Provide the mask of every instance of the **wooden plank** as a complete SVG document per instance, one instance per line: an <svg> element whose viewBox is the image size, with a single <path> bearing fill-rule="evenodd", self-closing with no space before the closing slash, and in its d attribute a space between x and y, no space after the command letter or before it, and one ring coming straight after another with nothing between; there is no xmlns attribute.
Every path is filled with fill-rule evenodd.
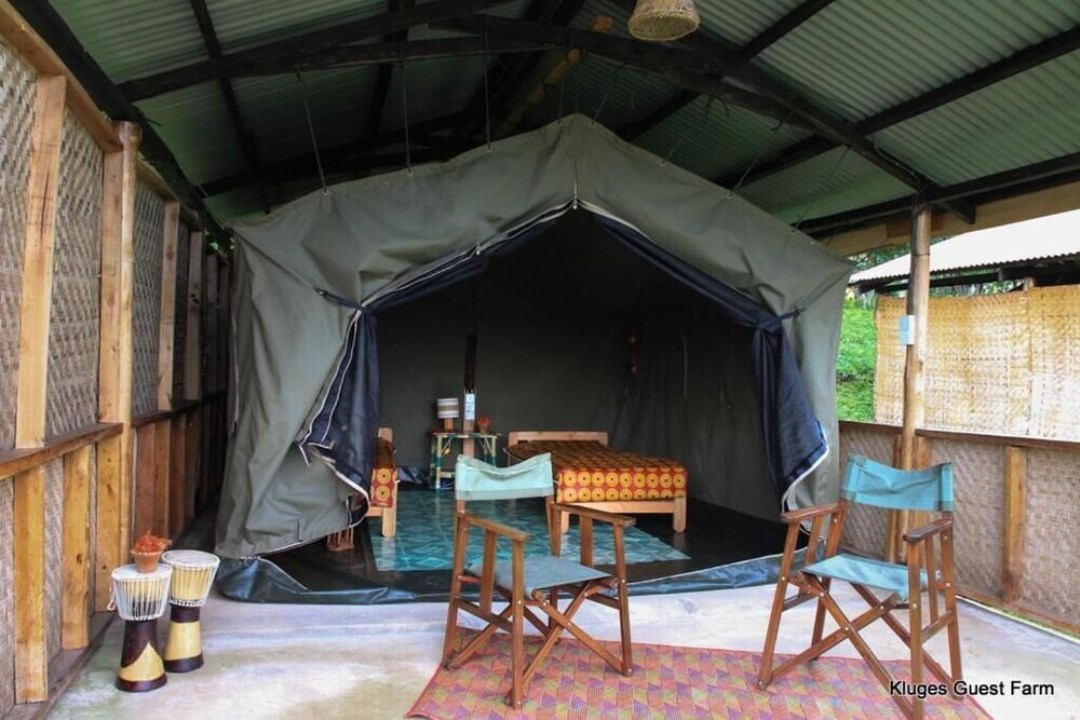
<svg viewBox="0 0 1080 720"><path fill-rule="evenodd" d="M1002 598L1006 603L1017 602L1023 595L1023 583L1025 552L1024 540L1026 515L1027 455L1025 450L1015 447L1005 447L1005 492L1004 515L1004 535L1002 564L1003 574Z"/></svg>
<svg viewBox="0 0 1080 720"><path fill-rule="evenodd" d="M196 492L201 474L202 459L201 446L202 409L200 408L189 415L187 421L186 436L187 459L186 463L187 469L185 487L185 521L195 516L195 504Z"/></svg>
<svg viewBox="0 0 1080 720"><path fill-rule="evenodd" d="M96 525L94 608L97 612L107 612L110 599L110 576L113 569L127 560L127 554L121 555L119 531L121 523L120 509L121 462L123 435L116 435L100 441L97 448Z"/></svg>
<svg viewBox="0 0 1080 720"><path fill-rule="evenodd" d="M508 447L520 442L551 440L564 440L595 441L604 445L608 445L608 436L606 432L592 431L514 431L508 435Z"/></svg>
<svg viewBox="0 0 1080 720"><path fill-rule="evenodd" d="M45 596L45 473L43 467L36 467L15 477L12 527L14 544L14 571L13 575L15 634L15 703L40 702L48 697Z"/></svg>
<svg viewBox="0 0 1080 720"><path fill-rule="evenodd" d="M168 537L168 528L170 489L169 485L170 473L170 458L172 433L170 420L163 420L154 425L155 439L154 467L155 471L154 490L154 506L153 523L154 533L160 536Z"/></svg>
<svg viewBox="0 0 1080 720"><path fill-rule="evenodd" d="M197 400L202 398L201 377L201 325L200 310L202 302L202 265L204 237L202 232L192 232L190 237L188 262L189 264L186 299L186 319L185 352L183 394L185 399Z"/></svg>
<svg viewBox="0 0 1080 720"><path fill-rule="evenodd" d="M49 439L43 447L18 449L0 453L0 478L18 474L62 456L79 448L119 434L122 430L121 425L100 423L83 430Z"/></svg>
<svg viewBox="0 0 1080 720"><path fill-rule="evenodd" d="M165 203L164 214L163 248L159 329L159 344L157 405L159 409L170 409L172 404L175 331L176 276L180 209L180 204L174 200Z"/></svg>
<svg viewBox="0 0 1080 720"><path fill-rule="evenodd" d="M135 431L136 441L135 453L134 498L133 504L134 510L133 528L136 536L154 530L155 487L157 478L155 441L156 441L155 425L146 425Z"/></svg>
<svg viewBox="0 0 1080 720"><path fill-rule="evenodd" d="M185 494L187 478L187 425L190 414L185 414L173 418L170 424L171 439L170 444L170 470L168 484L169 489L168 508L168 537L176 538L183 532L185 525Z"/></svg>
<svg viewBox="0 0 1080 720"><path fill-rule="evenodd" d="M979 590L957 584L957 594L967 599L994 609L1006 611L1013 615L1018 615L1025 619L1029 619L1041 623L1075 636L1080 636L1080 625L1069 619L1048 614L1044 611L1032 608L1022 603L1010 603Z"/></svg>
<svg viewBox="0 0 1080 720"><path fill-rule="evenodd" d="M1022 447L1026 448L1056 450L1067 452L1080 452L1080 441L1073 441L1042 438L947 430L937 430L921 428L916 431L917 436L932 439L940 439ZM890 434L899 432L899 426L881 423L839 420L839 431L880 433L881 434Z"/></svg>
<svg viewBox="0 0 1080 720"><path fill-rule="evenodd" d="M86 647L89 641L90 609L89 605L91 556L90 521L91 446L84 446L64 456L64 484L63 527L62 648L66 650Z"/></svg>
<svg viewBox="0 0 1080 720"><path fill-rule="evenodd" d="M6 39L40 75L61 76L65 81L66 102L101 148L106 151L119 149L121 145L114 128L103 115L88 93L72 73L48 45L7 1L0 4L0 35Z"/></svg>
<svg viewBox="0 0 1080 720"><path fill-rule="evenodd" d="M37 80L27 194L22 283L16 423L16 447L39 447L43 445L46 426L46 404L49 349L49 324L52 302L53 268L60 148L62 138L66 79L62 76L42 76Z"/></svg>

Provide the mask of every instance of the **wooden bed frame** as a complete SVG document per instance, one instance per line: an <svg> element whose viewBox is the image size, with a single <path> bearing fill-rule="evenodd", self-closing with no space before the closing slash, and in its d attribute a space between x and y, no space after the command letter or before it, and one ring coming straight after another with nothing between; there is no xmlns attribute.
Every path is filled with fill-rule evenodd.
<svg viewBox="0 0 1080 720"><path fill-rule="evenodd" d="M397 495L397 483L395 483L391 491L391 506L375 506L370 503L365 518L381 517L381 534L385 537L394 537L396 533ZM350 550L355 547L353 526L344 530L327 536L326 545L328 550L336 552ZM378 437L392 443L393 439L393 432L391 427L380 427L377 433Z"/></svg>
<svg viewBox="0 0 1080 720"><path fill-rule="evenodd" d="M673 517L673 528L675 532L683 532L686 527L686 506L687 496L667 499L603 501L597 502L576 502L568 504L616 513L630 514L637 513L670 513ZM595 441L608 446L608 433L598 431L517 431L509 433L507 449L520 442L529 441L547 441L562 440ZM569 516L563 512L560 531L564 533L568 530ZM515 461L511 455L511 462Z"/></svg>

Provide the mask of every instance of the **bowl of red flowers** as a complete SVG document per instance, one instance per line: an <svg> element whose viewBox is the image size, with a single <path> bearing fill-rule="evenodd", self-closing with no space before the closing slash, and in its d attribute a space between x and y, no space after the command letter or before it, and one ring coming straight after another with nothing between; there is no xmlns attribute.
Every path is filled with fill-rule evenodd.
<svg viewBox="0 0 1080 720"><path fill-rule="evenodd" d="M139 573L149 573L155 570L162 554L172 544L169 539L156 536L148 531L135 541L130 552Z"/></svg>

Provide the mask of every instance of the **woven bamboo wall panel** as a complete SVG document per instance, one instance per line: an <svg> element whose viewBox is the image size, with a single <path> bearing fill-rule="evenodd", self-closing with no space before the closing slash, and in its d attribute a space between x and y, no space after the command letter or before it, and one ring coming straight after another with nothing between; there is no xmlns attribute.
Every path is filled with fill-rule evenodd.
<svg viewBox="0 0 1080 720"><path fill-rule="evenodd" d="M143 183L139 183L136 192L134 229L135 273L133 324L134 360L132 387L132 412L136 416L152 412L157 408L157 381L161 281L164 223L164 200Z"/></svg>
<svg viewBox="0 0 1080 720"><path fill-rule="evenodd" d="M927 340L925 428L1016 435L1029 435L1073 440L1080 439L1080 424L1071 420L1080 414L1080 286L1061 286L1000 295L930 299L929 336ZM902 298L879 297L876 318L878 333L878 362L875 375L875 415L878 422L897 424L902 420L904 348L898 344L898 323L905 310Z"/></svg>
<svg viewBox="0 0 1080 720"><path fill-rule="evenodd" d="M14 638L15 634L14 617L13 573L14 566L12 518L13 514L13 478L0 478L0 718L14 705Z"/></svg>
<svg viewBox="0 0 1080 720"><path fill-rule="evenodd" d="M177 267L175 305L175 322L173 395L174 399L183 399L183 387L186 334L187 330L187 283L189 268L190 229L187 223L181 218L179 225L177 252Z"/></svg>
<svg viewBox="0 0 1080 720"><path fill-rule="evenodd" d="M1036 289L1030 293L1028 313L1031 327L1031 410L1030 435L1068 439L1080 439L1080 286L1061 286Z"/></svg>
<svg viewBox="0 0 1080 720"><path fill-rule="evenodd" d="M97 394L100 287L100 210L102 195L103 153L69 109L65 115L60 154L53 295L49 331L49 353L46 434L52 436L73 432L93 424L97 418Z"/></svg>
<svg viewBox="0 0 1080 720"><path fill-rule="evenodd" d="M1004 447L989 444L935 439L931 443L931 464L953 462L954 468L955 508L954 512L956 572L959 584L996 596L1000 595L1002 584L1003 524L1004 504Z"/></svg>
<svg viewBox="0 0 1080 720"><path fill-rule="evenodd" d="M1028 450L1028 480L1026 504L1025 550L1022 603L1051 615L1063 618L1074 625L1080 625L1080 605L1077 600L1080 589L1080 532L1076 520L1080 504L1080 455L1061 451Z"/></svg>
<svg viewBox="0 0 1080 720"><path fill-rule="evenodd" d="M17 381L21 284L25 235L26 189L29 179L29 159L35 90L35 73L5 44L0 41L0 452L14 447L15 414ZM3 689L0 689L0 715L3 711Z"/></svg>
<svg viewBox="0 0 1080 720"><path fill-rule="evenodd" d="M45 529L46 533L45 554L45 594L46 642L47 658L52 659L61 651L61 620L63 584L62 527L64 492L64 466L62 458L56 458L45 465Z"/></svg>
<svg viewBox="0 0 1080 720"><path fill-rule="evenodd" d="M842 542L844 548L870 557L882 557L885 549L888 525L888 512L882 509L861 505L852 505L849 509L844 525L844 532ZM891 463L894 434L843 429L840 434L840 478L845 476L848 458L853 454L858 454L883 463Z"/></svg>

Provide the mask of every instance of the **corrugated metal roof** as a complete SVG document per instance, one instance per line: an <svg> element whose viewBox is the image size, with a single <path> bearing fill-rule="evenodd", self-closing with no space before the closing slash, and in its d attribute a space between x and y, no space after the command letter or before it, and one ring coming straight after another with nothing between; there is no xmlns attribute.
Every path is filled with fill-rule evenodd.
<svg viewBox="0 0 1080 720"><path fill-rule="evenodd" d="M1032 163L1080 151L1080 53L1072 53L876 134L874 141L941 185L947 185Z"/></svg>
<svg viewBox="0 0 1080 720"><path fill-rule="evenodd" d="M121 82L205 59L206 53L189 0L54 0L52 4L67 24L77 32L80 42L114 82Z"/></svg>
<svg viewBox="0 0 1080 720"><path fill-rule="evenodd" d="M718 36L737 45L743 45L755 37L800 4L804 0L694 0L704 29L709 34Z"/></svg>
<svg viewBox="0 0 1080 720"><path fill-rule="evenodd" d="M250 0L206 0L222 50L227 53L249 46L281 39L332 26L344 22L385 13L388 9L387 0L304 0L300 3L293 0L260 0L254 3Z"/></svg>
<svg viewBox="0 0 1080 720"><path fill-rule="evenodd" d="M1080 210L1077 210L956 236L933 245L930 254L930 270L932 274L971 269L1000 267L1046 259L1062 258L1071 256L1080 257ZM907 277L910 270L910 254L857 273L851 277L850 284Z"/></svg>
<svg viewBox="0 0 1080 720"><path fill-rule="evenodd" d="M153 124L157 133L171 149L188 178L196 184L242 172L245 167L236 136L232 131L227 109L217 83L205 83L139 102L138 107Z"/></svg>
<svg viewBox="0 0 1080 720"><path fill-rule="evenodd" d="M394 67L383 116L382 131L391 131L405 126L406 109L404 93L407 89L407 113L410 124L427 119L458 112L466 108L479 84L483 82L483 76L486 69L483 56L411 61L405 64L405 85L402 81L402 70L400 64Z"/></svg>
<svg viewBox="0 0 1080 720"><path fill-rule="evenodd" d="M766 157L784 147L808 136L807 132L714 100L710 105L707 98L701 97L637 140L638 144L662 157L670 157L672 163L710 179L743 173L758 156Z"/></svg>
<svg viewBox="0 0 1080 720"><path fill-rule="evenodd" d="M902 197L913 191L853 152L838 147L830 151L781 173L774 174L741 189L738 194L789 223L844 211L876 202Z"/></svg>
<svg viewBox="0 0 1080 720"><path fill-rule="evenodd" d="M951 81L1080 23L1080 4L1074 0L1022 4L1011 0L958 0L928 3L924 0L860 1L834 2L782 41L763 52L759 62L785 77L788 83L806 91L817 103L850 120L858 120Z"/></svg>

